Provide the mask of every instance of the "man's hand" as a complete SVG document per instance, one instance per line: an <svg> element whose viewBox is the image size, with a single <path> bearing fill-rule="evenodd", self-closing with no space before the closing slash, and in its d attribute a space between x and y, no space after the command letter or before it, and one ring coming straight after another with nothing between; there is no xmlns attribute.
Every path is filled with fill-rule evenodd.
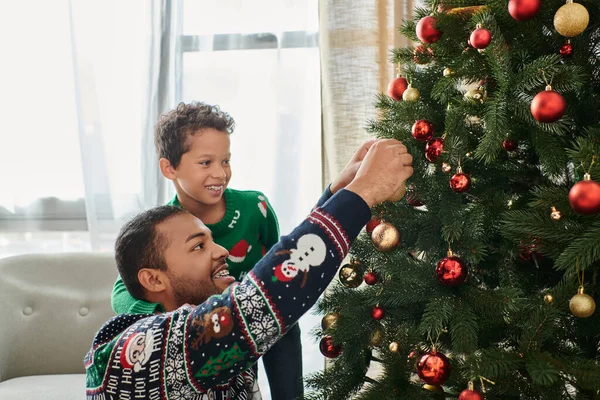
<svg viewBox="0 0 600 400"><path fill-rule="evenodd" d="M375 142L371 145L357 171L356 175L352 181L346 188L361 196L370 207L383 202L390 198L413 173L412 162L412 157L408 152L406 146L399 141L394 139L386 139Z"/></svg>
<svg viewBox="0 0 600 400"><path fill-rule="evenodd" d="M337 179L333 181L330 187L331 194L334 194L338 191L346 187L354 178L361 164L369 149L377 141L376 139L372 139L362 143L359 149L355 152L350 160L346 165L342 171Z"/></svg>

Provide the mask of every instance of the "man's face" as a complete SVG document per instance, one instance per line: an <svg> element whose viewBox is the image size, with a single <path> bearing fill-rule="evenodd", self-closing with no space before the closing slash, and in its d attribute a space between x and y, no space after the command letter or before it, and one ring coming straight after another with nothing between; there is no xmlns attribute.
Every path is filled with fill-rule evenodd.
<svg viewBox="0 0 600 400"><path fill-rule="evenodd" d="M212 295L221 293L236 280L229 273L226 261L228 254L227 250L214 242L210 231L198 218L186 213L177 215L160 224L157 228L159 233L168 240L168 245L163 254L167 267L166 275L169 281L169 295L173 297L178 307L186 303L196 305L200 304Z"/></svg>
<svg viewBox="0 0 600 400"><path fill-rule="evenodd" d="M179 164L175 171L177 185L191 198L204 205L213 205L219 203L231 178L230 157L230 139L228 133L219 131L212 128L207 128L196 132L187 138L186 143L188 150L182 156Z"/></svg>

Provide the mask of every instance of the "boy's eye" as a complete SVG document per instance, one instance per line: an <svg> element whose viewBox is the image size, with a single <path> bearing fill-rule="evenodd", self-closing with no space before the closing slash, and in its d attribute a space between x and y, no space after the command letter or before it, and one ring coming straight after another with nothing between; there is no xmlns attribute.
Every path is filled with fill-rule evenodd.
<svg viewBox="0 0 600 400"><path fill-rule="evenodd" d="M226 165L229 165L230 164L230 160L225 160L222 162Z"/></svg>
<svg viewBox="0 0 600 400"><path fill-rule="evenodd" d="M193 249L194 250L202 250L204 247L204 243L202 242L198 243Z"/></svg>

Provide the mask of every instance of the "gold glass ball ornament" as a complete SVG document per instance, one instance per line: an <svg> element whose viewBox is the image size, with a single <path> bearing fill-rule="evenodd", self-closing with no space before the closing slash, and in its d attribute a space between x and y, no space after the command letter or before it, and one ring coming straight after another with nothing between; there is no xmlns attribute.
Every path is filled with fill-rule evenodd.
<svg viewBox="0 0 600 400"><path fill-rule="evenodd" d="M362 276L359 272L356 264L349 263L345 265L340 269L338 277L341 283L345 286L349 288L354 288L359 287L363 280Z"/></svg>
<svg viewBox="0 0 600 400"><path fill-rule="evenodd" d="M374 245L377 250L384 253L388 253L394 251L400 244L400 233L397 228L393 225L387 222L384 222L380 224L372 231L371 238Z"/></svg>
<svg viewBox="0 0 600 400"><path fill-rule="evenodd" d="M447 67L443 70L443 76L446 77L452 77L450 76L454 75L454 71L451 68Z"/></svg>
<svg viewBox="0 0 600 400"><path fill-rule="evenodd" d="M396 202L401 200L406 195L407 189L405 182L388 200L388 201L392 202Z"/></svg>
<svg viewBox="0 0 600 400"><path fill-rule="evenodd" d="M380 328L376 328L371 334L369 342L371 346L378 346L383 342L384 338L384 333Z"/></svg>
<svg viewBox="0 0 600 400"><path fill-rule="evenodd" d="M321 322L323 331L327 331L328 330L335 325L341 316L341 314L336 312L332 313L328 313L323 317Z"/></svg>
<svg viewBox="0 0 600 400"><path fill-rule="evenodd" d="M586 318L594 314L596 306L594 299L590 296L584 293L584 289L583 286L580 286L577 294L572 297L569 303L570 310L574 316L581 318Z"/></svg>
<svg viewBox="0 0 600 400"><path fill-rule="evenodd" d="M389 348L390 352L395 353L397 353L398 352L400 347L398 343L396 342L392 342L389 344Z"/></svg>
<svg viewBox="0 0 600 400"><path fill-rule="evenodd" d="M557 32L563 36L568 37L573 37L578 35L585 31L589 23L589 14L586 8L582 5L577 3L573 3L572 0L568 0L566 4L560 7L554 15L554 26Z"/></svg>
<svg viewBox="0 0 600 400"><path fill-rule="evenodd" d="M414 88L410 83L407 88L404 92L402 96L403 100L406 102L416 102L418 101L420 97L420 93L418 89Z"/></svg>
<svg viewBox="0 0 600 400"><path fill-rule="evenodd" d="M549 293L544 296L544 302L548 304L552 304L554 299L553 298L552 294Z"/></svg>

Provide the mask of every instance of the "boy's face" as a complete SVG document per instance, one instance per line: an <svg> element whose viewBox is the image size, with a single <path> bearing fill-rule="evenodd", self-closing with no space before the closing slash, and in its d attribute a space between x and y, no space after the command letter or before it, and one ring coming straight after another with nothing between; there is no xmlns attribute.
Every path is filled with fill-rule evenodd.
<svg viewBox="0 0 600 400"><path fill-rule="evenodd" d="M183 154L179 166L175 169L176 181L183 191L198 202L207 205L217 204L222 198L225 189L231 178L230 157L230 141L229 134L212 128L207 128L196 132L188 137L186 143L188 151Z"/></svg>
<svg viewBox="0 0 600 400"><path fill-rule="evenodd" d="M178 307L186 303L196 305L200 304L212 295L221 293L236 280L229 273L226 261L228 254L227 250L213 241L211 231L197 218L190 214L178 214L158 225L157 229L161 236L167 239L167 247L162 251L167 268L166 273L169 282L167 291Z"/></svg>

